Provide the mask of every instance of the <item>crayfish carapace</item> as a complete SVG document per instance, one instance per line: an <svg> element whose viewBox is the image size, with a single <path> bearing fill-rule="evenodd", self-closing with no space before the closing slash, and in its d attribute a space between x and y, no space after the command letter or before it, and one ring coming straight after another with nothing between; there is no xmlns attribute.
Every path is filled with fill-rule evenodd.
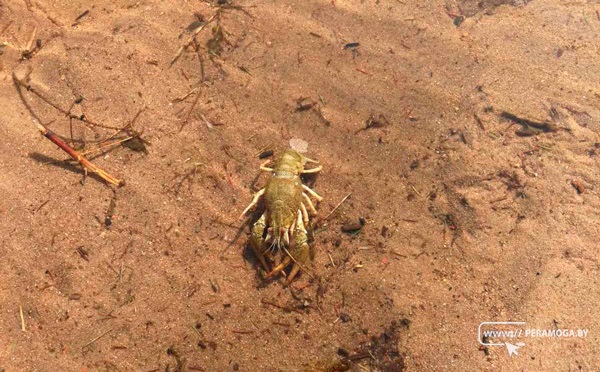
<svg viewBox="0 0 600 372"><path fill-rule="evenodd" d="M242 213L241 218L263 198L266 209L260 218L252 226L250 239L251 247L270 277L282 271L293 262L293 266L287 278L289 284L311 255L311 250L308 244L309 215L316 216L317 212L309 196L313 196L316 200L321 201L321 197L301 181L300 174L316 173L322 170L322 165L309 169L303 167L308 163L319 163L305 157L293 149L289 149L275 157L272 167L268 167L271 160L267 161L261 165L259 169L272 173L265 187L256 193L251 203ZM271 268L272 263L275 267Z"/></svg>

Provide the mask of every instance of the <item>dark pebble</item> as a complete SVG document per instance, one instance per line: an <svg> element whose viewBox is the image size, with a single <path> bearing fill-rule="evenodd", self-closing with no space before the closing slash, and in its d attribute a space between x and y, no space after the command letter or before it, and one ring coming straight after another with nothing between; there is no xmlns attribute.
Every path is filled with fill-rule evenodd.
<svg viewBox="0 0 600 372"><path fill-rule="evenodd" d="M351 317L348 314L344 313L340 313L339 318L340 316L340 320L344 323L350 322L351 321Z"/></svg>
<svg viewBox="0 0 600 372"><path fill-rule="evenodd" d="M344 358L346 358L350 356L350 353L346 350L342 348L338 348L337 353L340 356Z"/></svg>

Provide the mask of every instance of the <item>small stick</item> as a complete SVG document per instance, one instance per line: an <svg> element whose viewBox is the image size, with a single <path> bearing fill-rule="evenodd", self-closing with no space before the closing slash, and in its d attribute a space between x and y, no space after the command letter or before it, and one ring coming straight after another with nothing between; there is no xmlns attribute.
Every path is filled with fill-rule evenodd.
<svg viewBox="0 0 600 372"><path fill-rule="evenodd" d="M479 116L478 117L477 113L474 113L474 117L480 128L484 131L486 130L485 126L484 126L483 122Z"/></svg>
<svg viewBox="0 0 600 372"><path fill-rule="evenodd" d="M253 156L256 157L257 157L270 148L273 143L274 142L270 142L267 146L264 147ZM254 135L253 136L254 138Z"/></svg>
<svg viewBox="0 0 600 372"><path fill-rule="evenodd" d="M21 323L21 329L24 333L26 330L26 328L24 318L23 310L21 305L20 304L19 308Z"/></svg>
<svg viewBox="0 0 600 372"><path fill-rule="evenodd" d="M46 205L50 200L48 199L35 209L34 212L37 212L38 211Z"/></svg>
<svg viewBox="0 0 600 372"><path fill-rule="evenodd" d="M75 24L77 24L77 22L87 15L88 15L90 11L88 10L90 9L86 10L78 16L76 17L74 25Z"/></svg>
<svg viewBox="0 0 600 372"><path fill-rule="evenodd" d="M194 46L198 59L200 66L201 80L199 81L204 82L205 80L205 75L204 60L202 56L201 50L199 45L195 38L194 37L193 42Z"/></svg>
<svg viewBox="0 0 600 372"><path fill-rule="evenodd" d="M489 202L490 204L494 204L494 203L502 201L507 199L508 198L505 194L505 196L494 199Z"/></svg>
<svg viewBox="0 0 600 372"><path fill-rule="evenodd" d="M190 326L198 335L201 339L202 337L202 335L198 329L194 326Z"/></svg>
<svg viewBox="0 0 600 372"><path fill-rule="evenodd" d="M14 21L9 21L7 25L0 31L0 35L1 35L10 27L13 22Z"/></svg>
<svg viewBox="0 0 600 372"><path fill-rule="evenodd" d="M172 102L173 103L175 103L183 101L194 93L195 93L198 88L198 87L193 88L193 89L183 96L175 98Z"/></svg>
<svg viewBox="0 0 600 372"><path fill-rule="evenodd" d="M195 99L190 107L188 112L182 124L179 129L179 131L181 131L189 121L192 113L200 98L200 94L199 91L196 95Z"/></svg>
<svg viewBox="0 0 600 372"><path fill-rule="evenodd" d="M301 313L303 312L298 309L292 307L284 306L278 304L274 302L267 300L261 299L261 303L264 304L269 305L288 312L298 312L296 313L303 314Z"/></svg>
<svg viewBox="0 0 600 372"><path fill-rule="evenodd" d="M200 115L201 118L205 123L209 129L215 128L214 127L214 126L211 122L210 123L207 119L201 112Z"/></svg>
<svg viewBox="0 0 600 372"><path fill-rule="evenodd" d="M122 130L122 128L115 127L98 123L91 121L84 117L76 116L62 108L57 104L51 101L35 89L29 85L25 82L18 79L13 71L13 81L20 95L22 96L21 87L25 88L29 92L35 95L39 98L44 102L63 114L67 117L80 121L93 127L98 127L107 129ZM21 99L25 102L24 98Z"/></svg>
<svg viewBox="0 0 600 372"><path fill-rule="evenodd" d="M416 223L419 221L415 219L410 219L402 218L401 220L405 222Z"/></svg>
<svg viewBox="0 0 600 372"><path fill-rule="evenodd" d="M405 255L400 253L393 250L392 250L389 252L395 255L400 257L404 258L408 257Z"/></svg>
<svg viewBox="0 0 600 372"><path fill-rule="evenodd" d="M128 141L134 138L133 136L128 136L113 142L102 145L97 148L88 150L89 151L81 152L80 155L87 155L91 153L99 152L103 152L110 147L118 145Z"/></svg>
<svg viewBox="0 0 600 372"><path fill-rule="evenodd" d="M240 334L251 334L255 332L251 330L250 330L232 330L233 333Z"/></svg>
<svg viewBox="0 0 600 372"><path fill-rule="evenodd" d="M187 47L194 43L195 39L199 32L203 30L207 25L211 23L213 19L217 16L218 12L212 16L203 24L197 28L186 42L180 47L175 55L169 64L169 67L173 65L179 58Z"/></svg>
<svg viewBox="0 0 600 372"><path fill-rule="evenodd" d="M421 193L413 186L411 184L411 188L415 191L415 193L421 197L422 197Z"/></svg>
<svg viewBox="0 0 600 372"><path fill-rule="evenodd" d="M336 268L336 266L330 253L328 253L329 258L331 263L334 268Z"/></svg>
<svg viewBox="0 0 600 372"><path fill-rule="evenodd" d="M25 54L33 52L35 40L37 33L37 27L34 27L33 31L31 35L27 45L26 48L23 53Z"/></svg>
<svg viewBox="0 0 600 372"><path fill-rule="evenodd" d="M112 331L113 329L111 328L102 334L93 339L82 347L82 350L89 346Z"/></svg>
<svg viewBox="0 0 600 372"><path fill-rule="evenodd" d="M118 179L107 173L90 162L52 132L42 125L36 122L37 127L43 135L54 143L73 158L79 162L85 169L94 173L109 183L119 187L125 183Z"/></svg>
<svg viewBox="0 0 600 372"><path fill-rule="evenodd" d="M217 302L217 300L213 300L205 302L201 304L200 303L200 307L203 307Z"/></svg>
<svg viewBox="0 0 600 372"><path fill-rule="evenodd" d="M344 197L340 203L325 217L323 221L325 221L341 206L351 195L351 193L350 193L345 197Z"/></svg>
<svg viewBox="0 0 600 372"><path fill-rule="evenodd" d="M28 91L32 93L37 96L41 99L46 103L54 108L66 116L69 117L70 115L67 111L63 109L59 106L46 98L26 83L22 81L17 78L15 73L13 71L13 81L15 85L19 91L20 93L20 87L24 88Z"/></svg>

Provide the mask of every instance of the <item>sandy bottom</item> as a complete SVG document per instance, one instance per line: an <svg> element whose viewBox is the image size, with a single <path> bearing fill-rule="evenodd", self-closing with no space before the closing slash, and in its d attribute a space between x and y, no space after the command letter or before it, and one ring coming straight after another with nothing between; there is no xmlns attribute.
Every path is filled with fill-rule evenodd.
<svg viewBox="0 0 600 372"><path fill-rule="evenodd" d="M241 1L219 6L201 1L80 1L6 0L0 8L0 164L0 371L459 371L595 371L600 364L599 268L600 210L598 161L600 154L600 5L590 1L419 1L415 0ZM257 260L247 247L249 224L237 217L267 180L257 155L264 151L282 152L293 138L308 142L308 156L321 162L324 171L306 181L326 199L317 206L321 221L314 233L315 259L288 289L280 279L265 283L260 277ZM124 135L116 129L131 123L142 140L87 155L94 163L127 184L117 189L90 175L82 186L82 168L39 133L33 122L40 122L84 152ZM587 337L525 338L517 356L510 357L505 346L481 346L477 330L482 321L523 321L527 329L588 329ZM359 231L341 231L361 218L366 223ZM12 74L31 89L17 88ZM190 45L190 36L208 21ZM189 44L172 64L179 48Z"/></svg>

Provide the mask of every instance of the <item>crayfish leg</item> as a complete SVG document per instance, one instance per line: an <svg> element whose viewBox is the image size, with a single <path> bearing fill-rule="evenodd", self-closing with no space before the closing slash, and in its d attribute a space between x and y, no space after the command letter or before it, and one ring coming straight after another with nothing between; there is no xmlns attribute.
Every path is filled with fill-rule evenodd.
<svg viewBox="0 0 600 372"><path fill-rule="evenodd" d="M319 202L323 200L323 198L314 191L307 186L303 184L302 186L303 190L304 190L317 199Z"/></svg>
<svg viewBox="0 0 600 372"><path fill-rule="evenodd" d="M290 256L289 255L285 257L283 261L270 272L267 274L267 278L268 278L272 277L280 272L284 273L283 272L283 271L289 264L292 260Z"/></svg>
<svg viewBox="0 0 600 372"><path fill-rule="evenodd" d="M294 278L300 270L300 266L299 265L295 263L293 266L291 271L289 275L285 284L286 286L288 285L292 282Z"/></svg>
<svg viewBox="0 0 600 372"><path fill-rule="evenodd" d="M271 158L260 165L260 169L264 171L270 172L274 172L274 169L272 168L265 166L271 162Z"/></svg>
<svg viewBox="0 0 600 372"><path fill-rule="evenodd" d="M303 204L305 203L301 203L301 212L303 221L305 225L308 225L309 223L309 218L307 210L305 205ZM304 193L303 195L305 195ZM314 209L314 206L313 207ZM311 212L312 214L312 211Z"/></svg>
<svg viewBox="0 0 600 372"><path fill-rule="evenodd" d="M245 214L257 204L260 197L265 193L265 189L263 188L255 194L252 201L241 214L239 218L241 219Z"/></svg>
<svg viewBox="0 0 600 372"><path fill-rule="evenodd" d="M308 207L312 216L316 216L317 214L316 207L315 209L314 205L308 196L304 192L302 195L304 201ZM302 206L306 211L306 206L302 202ZM308 224L308 220L304 220L305 224Z"/></svg>

